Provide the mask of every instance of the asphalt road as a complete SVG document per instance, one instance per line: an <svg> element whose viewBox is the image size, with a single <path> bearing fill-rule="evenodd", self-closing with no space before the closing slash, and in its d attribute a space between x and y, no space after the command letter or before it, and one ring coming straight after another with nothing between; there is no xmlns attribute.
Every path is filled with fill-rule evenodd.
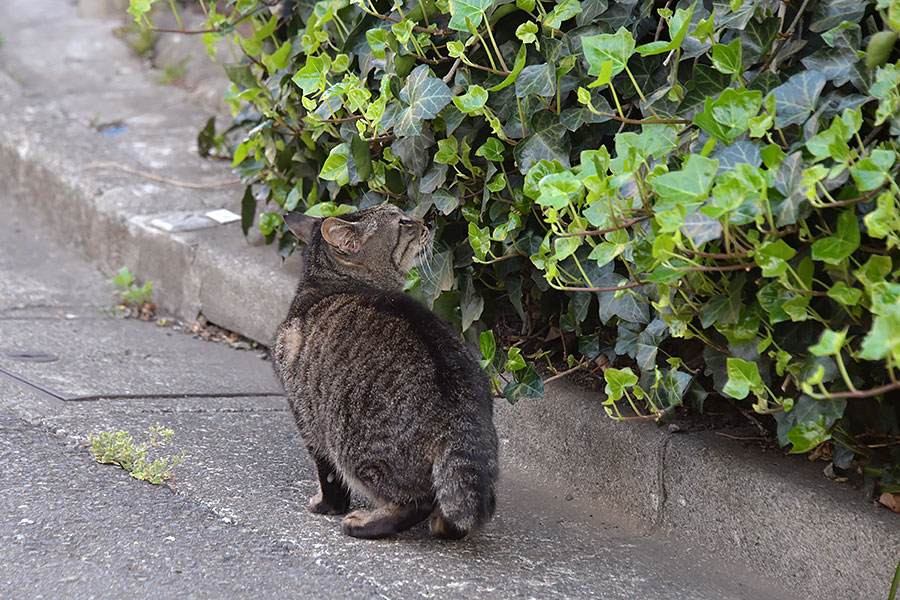
<svg viewBox="0 0 900 600"><path fill-rule="evenodd" d="M338 519L311 515L304 507L316 488L315 477L267 362L251 350L238 350L153 324L110 317L110 287L94 269L60 241L42 232L36 216L14 213L0 197L0 368L53 392L48 395L0 376L0 565L0 598L281 598L457 598L762 599L790 597L762 574L745 572L699 548L638 532L647 530L618 518L618 510L522 475L507 465L501 480L497 516L485 530L459 543L434 541L422 527L387 541L362 541L342 536ZM190 455L167 486L154 486L131 478L121 469L94 463L85 446L88 433L124 429L138 437L157 422L175 430L170 449ZM15 353L49 354L50 362L22 361ZM62 400L58 397L93 397L82 401Z"/></svg>

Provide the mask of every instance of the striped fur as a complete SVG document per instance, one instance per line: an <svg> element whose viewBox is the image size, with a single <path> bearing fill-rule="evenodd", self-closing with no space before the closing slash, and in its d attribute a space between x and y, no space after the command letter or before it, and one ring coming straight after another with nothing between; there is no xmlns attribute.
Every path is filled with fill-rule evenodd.
<svg viewBox="0 0 900 600"><path fill-rule="evenodd" d="M441 537L459 537L487 522L493 514L495 481L497 477L497 437L492 421L492 401L488 380L455 331L430 310L400 291L406 275L429 251L430 235L420 220L410 218L389 204L342 216L336 221L294 216L285 219L306 245L304 272L288 315L277 331L273 346L274 363L301 433L320 472L321 491L314 512L335 512L327 501L329 493L337 506L348 488L372 500L380 509L370 514L382 520L360 537L381 537L415 524L411 515L428 515L433 505L432 532ZM362 518L355 512L344 525L344 531L356 536ZM327 473L337 474L344 489L328 490Z"/></svg>

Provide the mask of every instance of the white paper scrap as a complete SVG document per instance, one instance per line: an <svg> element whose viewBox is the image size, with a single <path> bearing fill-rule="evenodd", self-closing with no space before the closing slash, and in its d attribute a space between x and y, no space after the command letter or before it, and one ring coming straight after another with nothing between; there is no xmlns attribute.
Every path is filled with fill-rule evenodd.
<svg viewBox="0 0 900 600"><path fill-rule="evenodd" d="M162 219L155 218L151 221L151 225L152 225L164 231L171 232L173 229L173 224L170 223Z"/></svg>
<svg viewBox="0 0 900 600"><path fill-rule="evenodd" d="M225 224L238 221L242 218L239 215L227 209L217 209L206 213L207 217L221 224Z"/></svg>

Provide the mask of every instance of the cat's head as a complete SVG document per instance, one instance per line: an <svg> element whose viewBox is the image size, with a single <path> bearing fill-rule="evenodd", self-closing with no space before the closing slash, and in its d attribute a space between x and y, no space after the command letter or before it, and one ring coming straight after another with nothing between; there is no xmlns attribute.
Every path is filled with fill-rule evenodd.
<svg viewBox="0 0 900 600"><path fill-rule="evenodd" d="M393 205L386 203L337 217L319 218L291 212L284 216L285 222L294 235L307 244L304 260L304 278L350 278L379 288L396 289L402 287L408 272L426 260L431 250L431 236L422 219L409 216Z"/></svg>

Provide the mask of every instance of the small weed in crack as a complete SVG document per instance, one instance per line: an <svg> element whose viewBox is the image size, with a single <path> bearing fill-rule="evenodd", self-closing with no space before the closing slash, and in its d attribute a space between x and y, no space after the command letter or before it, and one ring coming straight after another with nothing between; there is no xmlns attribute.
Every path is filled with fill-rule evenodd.
<svg viewBox="0 0 900 600"><path fill-rule="evenodd" d="M149 428L149 441L136 445L131 435L126 431L104 432L89 435L90 451L95 460L103 464L115 464L129 472L134 478L156 484L162 484L167 479L173 477L172 470L188 457L185 453L163 456L151 461L149 457L149 449L165 445L174 434L173 430L158 425Z"/></svg>
<svg viewBox="0 0 900 600"><path fill-rule="evenodd" d="M131 316L135 316L143 320L152 320L155 314L156 306L151 299L154 285L152 281L148 281L141 285L136 284L133 273L126 267L122 267L116 276L108 281L114 288L113 293L122 299L123 304L117 307L121 311L128 311Z"/></svg>

